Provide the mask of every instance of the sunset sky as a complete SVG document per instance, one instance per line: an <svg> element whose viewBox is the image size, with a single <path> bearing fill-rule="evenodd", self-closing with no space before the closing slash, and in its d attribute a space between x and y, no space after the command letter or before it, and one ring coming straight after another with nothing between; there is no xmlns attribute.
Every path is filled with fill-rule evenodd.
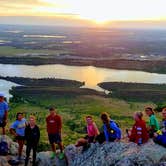
<svg viewBox="0 0 166 166"><path fill-rule="evenodd" d="M32 18L32 16L37 16L51 18L56 18L56 20L60 20L68 22L75 20L80 23L81 22L89 22L99 24L107 24L108 22L119 21L147 21L154 22L152 21L161 22L166 22L166 0L0 0L0 16L1 16L0 20L3 24L3 20L2 16L8 16L3 18L9 18L9 16L17 16L18 17L12 17L16 20L22 16L28 16L28 18ZM6 22L7 24L7 19Z"/></svg>

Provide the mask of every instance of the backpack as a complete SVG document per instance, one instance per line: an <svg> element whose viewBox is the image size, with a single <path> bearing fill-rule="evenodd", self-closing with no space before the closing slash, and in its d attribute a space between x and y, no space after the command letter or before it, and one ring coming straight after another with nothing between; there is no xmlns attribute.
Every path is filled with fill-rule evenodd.
<svg viewBox="0 0 166 166"><path fill-rule="evenodd" d="M8 147L8 143L6 141L2 140L1 139L0 146L0 155L7 155L8 153L9 148Z"/></svg>

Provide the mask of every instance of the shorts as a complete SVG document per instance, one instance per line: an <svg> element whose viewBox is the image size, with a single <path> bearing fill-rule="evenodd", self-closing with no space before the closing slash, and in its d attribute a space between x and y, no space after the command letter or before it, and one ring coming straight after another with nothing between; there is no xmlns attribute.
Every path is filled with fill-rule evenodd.
<svg viewBox="0 0 166 166"><path fill-rule="evenodd" d="M54 134L48 134L48 136L50 144L56 143L60 143L62 141L61 137L62 136L58 133Z"/></svg>
<svg viewBox="0 0 166 166"><path fill-rule="evenodd" d="M0 123L0 127L5 127L6 126L6 122L3 120L1 120Z"/></svg>
<svg viewBox="0 0 166 166"><path fill-rule="evenodd" d="M24 141L25 140L25 136L16 136L16 138L15 136L16 140L23 140Z"/></svg>

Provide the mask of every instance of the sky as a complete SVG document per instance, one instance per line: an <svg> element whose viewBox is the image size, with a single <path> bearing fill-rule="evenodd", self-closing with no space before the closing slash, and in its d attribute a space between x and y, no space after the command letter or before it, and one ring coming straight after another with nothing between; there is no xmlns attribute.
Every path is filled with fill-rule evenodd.
<svg viewBox="0 0 166 166"><path fill-rule="evenodd" d="M133 22L133 24L136 22L147 23L151 23L148 25L156 25L161 26L165 25L166 19L166 0L0 0L0 22L5 24L13 22L17 24L18 23L26 24L27 23L33 24L37 24L37 19L40 25L43 19L43 24L52 24L53 20L55 20L54 23L65 25L70 24L77 25L81 24L94 25L101 25L114 24L116 22L129 23Z"/></svg>

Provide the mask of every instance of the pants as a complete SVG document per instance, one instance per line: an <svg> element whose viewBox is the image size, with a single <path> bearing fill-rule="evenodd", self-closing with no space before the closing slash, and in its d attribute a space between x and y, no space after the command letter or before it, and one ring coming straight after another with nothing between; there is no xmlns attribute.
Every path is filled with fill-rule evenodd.
<svg viewBox="0 0 166 166"><path fill-rule="evenodd" d="M37 145L27 144L26 151L26 153L25 166L29 165L28 164L29 158L31 150L32 148L33 152L33 164L31 165L35 166L36 158Z"/></svg>

